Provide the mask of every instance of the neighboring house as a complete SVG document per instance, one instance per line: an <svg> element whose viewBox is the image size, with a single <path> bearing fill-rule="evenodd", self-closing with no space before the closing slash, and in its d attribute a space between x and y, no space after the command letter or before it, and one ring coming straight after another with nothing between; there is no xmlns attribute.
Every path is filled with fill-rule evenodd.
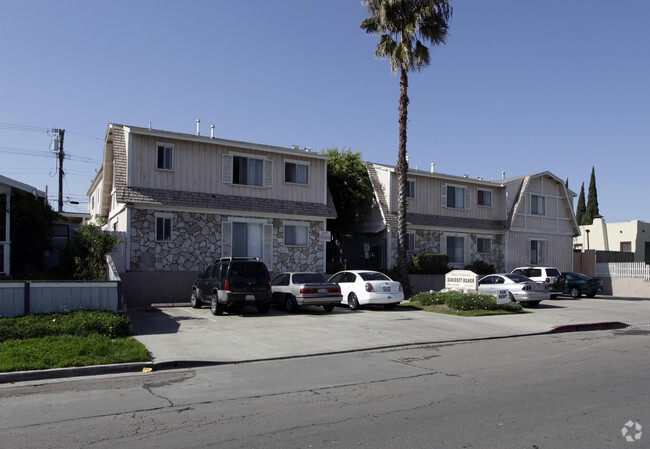
<svg viewBox="0 0 650 449"><path fill-rule="evenodd" d="M592 225L579 226L580 234L574 238L574 249L583 251L590 250L633 253L633 259L629 261L650 263L650 223L638 220L632 220L628 222L614 223L606 223L605 219L601 216L594 218Z"/></svg>
<svg viewBox="0 0 650 449"><path fill-rule="evenodd" d="M122 260L115 260L125 282L125 295L137 293L152 297L153 302L189 299L191 280L216 258L232 256L260 257L271 272L290 270L325 272L325 242L318 238L326 228L326 220L337 216L327 185L327 156L307 149L286 148L193 135L114 124L109 124L106 137L103 164L89 190L89 214L107 217L106 228L117 233L121 241ZM144 282L153 279L168 287L162 292L136 288L129 278Z"/></svg>
<svg viewBox="0 0 650 449"><path fill-rule="evenodd" d="M448 254L451 267L461 268L478 260L494 265L496 271L509 271L521 265L550 265L566 271L572 268L572 238L579 233L573 209L573 198L575 194L566 188L564 182L550 172L544 172L515 178L493 181L410 169L408 173L408 210L407 217L408 253L433 253ZM375 203L356 243L365 255L363 260L357 262L368 267L391 268L397 264L397 177L395 167L367 162L368 171L375 193Z"/></svg>
<svg viewBox="0 0 650 449"><path fill-rule="evenodd" d="M11 241L10 237L11 223L11 195L13 190L25 192L31 194L47 203L47 198L46 193L26 184L20 182L0 175L0 220L3 220L0 224L0 274L9 276L11 273L11 262L10 258L11 250Z"/></svg>

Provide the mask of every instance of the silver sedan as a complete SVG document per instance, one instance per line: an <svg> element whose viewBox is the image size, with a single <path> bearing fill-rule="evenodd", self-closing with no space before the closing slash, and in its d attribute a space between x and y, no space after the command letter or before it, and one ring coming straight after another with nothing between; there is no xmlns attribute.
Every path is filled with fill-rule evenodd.
<svg viewBox="0 0 650 449"><path fill-rule="evenodd" d="M493 274L486 276L479 280L478 285L478 292L498 297L507 291L507 295L511 301L516 301L528 306L533 307L537 306L541 301L550 299L550 293L547 286L542 283L536 282L524 276L515 274L506 273L504 274Z"/></svg>
<svg viewBox="0 0 650 449"><path fill-rule="evenodd" d="M337 284L326 281L320 274L313 272L284 272L277 275L271 282L272 296L272 303L279 306L284 307L287 312L295 312L299 306L308 305L312 305L323 306L325 311L330 312L334 309L335 305L339 304L342 300L341 289Z"/></svg>

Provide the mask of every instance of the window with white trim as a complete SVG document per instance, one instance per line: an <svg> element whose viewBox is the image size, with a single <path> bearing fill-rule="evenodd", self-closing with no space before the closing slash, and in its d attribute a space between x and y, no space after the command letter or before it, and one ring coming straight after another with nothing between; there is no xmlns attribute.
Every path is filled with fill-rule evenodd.
<svg viewBox="0 0 650 449"><path fill-rule="evenodd" d="M469 208L469 190L465 187L449 185L443 185L441 190L442 192L442 203L443 207L461 209L465 209Z"/></svg>
<svg viewBox="0 0 650 449"><path fill-rule="evenodd" d="M309 242L309 225L306 223L284 223L284 246L308 246Z"/></svg>
<svg viewBox="0 0 650 449"><path fill-rule="evenodd" d="M171 241L172 229L172 214L155 214L155 231L156 241Z"/></svg>
<svg viewBox="0 0 650 449"><path fill-rule="evenodd" d="M533 265L546 265L546 240L540 240L530 239L530 263Z"/></svg>
<svg viewBox="0 0 650 449"><path fill-rule="evenodd" d="M309 183L309 163L305 163L296 161L285 161L284 170L284 180L286 183L290 183L308 185Z"/></svg>
<svg viewBox="0 0 650 449"><path fill-rule="evenodd" d="M260 257L270 271L273 265L273 225L268 223L264 219L241 218L232 218L228 221L221 222L222 257Z"/></svg>
<svg viewBox="0 0 650 449"><path fill-rule="evenodd" d="M409 179L407 182L408 189L407 190L407 197L410 198L415 198L416 194L416 184L415 180Z"/></svg>
<svg viewBox="0 0 650 449"><path fill-rule="evenodd" d="M407 232L407 251L415 251L415 236L416 236L415 232Z"/></svg>
<svg viewBox="0 0 650 449"><path fill-rule="evenodd" d="M477 253L484 254L491 254L492 252L492 238L478 237L477 240Z"/></svg>
<svg viewBox="0 0 650 449"><path fill-rule="evenodd" d="M157 143L157 159L156 168L162 170L173 170L173 157L174 145L167 143Z"/></svg>
<svg viewBox="0 0 650 449"><path fill-rule="evenodd" d="M536 215L545 215L545 197L536 195L531 195L531 214Z"/></svg>
<svg viewBox="0 0 650 449"><path fill-rule="evenodd" d="M251 155L237 154L222 154L222 180L224 183L240 185L264 187L272 187L273 177L273 167L272 160L262 157L256 157Z"/></svg>
<svg viewBox="0 0 650 449"><path fill-rule="evenodd" d="M477 204L480 206L488 206L486 207L492 206L491 197L491 193L493 193L489 190L483 190L479 189L478 191L477 198Z"/></svg>

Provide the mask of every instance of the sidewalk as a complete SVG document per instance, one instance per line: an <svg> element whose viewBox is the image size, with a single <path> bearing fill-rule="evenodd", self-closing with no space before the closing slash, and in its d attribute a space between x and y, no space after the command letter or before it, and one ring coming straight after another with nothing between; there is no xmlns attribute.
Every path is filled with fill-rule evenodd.
<svg viewBox="0 0 650 449"><path fill-rule="evenodd" d="M307 307L292 315L273 307L268 314L259 315L255 309L243 309L240 315L213 316L208 307L193 310L190 306L167 307L133 310L128 312L135 338L142 342L151 353L154 362L0 374L0 383L86 375L142 371L143 366L155 370L300 357L423 344L430 344L532 335L561 331L581 331L622 327L629 325L648 325L650 321L650 299L626 299L607 297L575 300L567 298L546 301L526 314L474 317L462 317L426 312L408 308L385 310L381 308L367 308L354 312L344 307L338 307L331 313L324 312L322 308Z"/></svg>

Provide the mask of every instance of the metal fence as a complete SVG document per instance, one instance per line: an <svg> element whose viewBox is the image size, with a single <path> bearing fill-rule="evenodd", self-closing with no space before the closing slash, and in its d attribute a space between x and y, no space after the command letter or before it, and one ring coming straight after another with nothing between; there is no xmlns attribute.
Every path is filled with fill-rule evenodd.
<svg viewBox="0 0 650 449"><path fill-rule="evenodd" d="M641 278L646 282L650 282L650 266L643 262L630 262L626 263L596 263L596 276L600 277L621 278Z"/></svg>

